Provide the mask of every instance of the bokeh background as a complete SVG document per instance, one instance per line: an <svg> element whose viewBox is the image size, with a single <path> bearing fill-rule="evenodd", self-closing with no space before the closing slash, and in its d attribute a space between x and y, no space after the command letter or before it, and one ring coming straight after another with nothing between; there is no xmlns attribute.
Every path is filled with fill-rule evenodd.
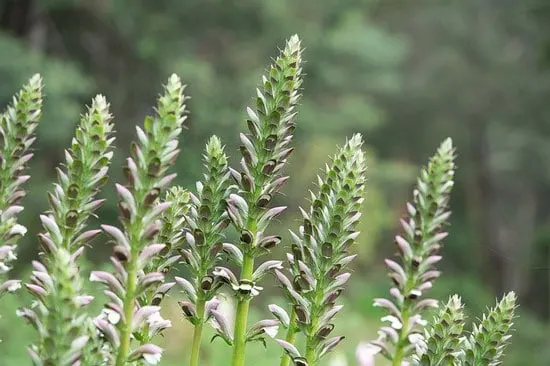
<svg viewBox="0 0 550 366"><path fill-rule="evenodd" d="M521 305L513 341L505 365L550 365L550 26L550 5L547 0L348 0L0 0L0 106L9 102L12 94L36 71L44 75L46 98L22 221L30 231L19 247L19 263L12 275L27 279L29 261L37 256L38 214L48 207L45 192L51 188L55 168L69 143L83 106L97 93L106 94L116 118L118 148L109 183L102 194L108 201L93 224L116 222L114 182L123 180L120 167L134 133L134 125L142 122L169 74L176 71L186 82L191 96L189 128L182 138L183 150L177 166L178 184L191 188L201 173L201 149L211 133L221 137L236 162L238 132L244 129L245 105L249 103L264 68L290 34L297 33L303 38L306 76L296 135L296 150L288 169L291 179L279 201L290 209L273 228L274 233L297 227L298 206L306 204L307 191L328 156L354 132L363 133L369 158L368 194L351 282L343 300L345 307L336 329L348 339L324 364L333 366L354 365L354 349L360 341L375 338L381 312L372 306L372 298L386 295L390 284L381 261L395 252L393 238L417 173L444 137L452 137L458 150L457 182L451 203L453 211L451 233L443 252L443 276L430 294L443 299L456 292L461 294L472 320L507 289L517 291ZM33 341L34 331L14 314L18 305L29 300L22 291L16 296L4 296L0 304L0 365L28 365L24 347ZM162 365L185 365L191 336L189 326L180 318L175 293L163 309L175 326L160 342L167 348ZM248 365L277 365L280 351L272 342L265 351L260 344L249 346ZM111 249L105 240L97 240L88 252L83 277L91 267L103 267ZM204 365L227 365L229 350L219 342L211 346L207 337L204 342ZM278 300L279 292L268 285L254 308L253 317L266 316L266 304ZM282 259L284 246L272 255Z"/></svg>

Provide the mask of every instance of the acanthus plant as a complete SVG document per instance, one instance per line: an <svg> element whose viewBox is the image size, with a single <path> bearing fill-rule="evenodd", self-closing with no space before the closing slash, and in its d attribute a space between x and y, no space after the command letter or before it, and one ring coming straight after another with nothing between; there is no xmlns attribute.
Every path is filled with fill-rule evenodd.
<svg viewBox="0 0 550 366"><path fill-rule="evenodd" d="M380 327L378 339L358 348L358 357L363 360L362 365L369 366L374 364L374 355L381 354L395 366L418 364L423 365L498 365L509 335L516 304L514 292L509 292L488 316L484 315L481 325L475 325L471 336L463 336L464 321L463 309L459 299L455 294L430 325L425 318L429 308L439 308L438 300L422 297L441 274L434 266L443 258L439 255L443 240L449 234L443 230L450 216L448 206L455 170L455 154L451 139L446 139L440 146L426 168L422 170L413 194L413 203L407 203L408 218L400 220L404 233L395 237L399 255L399 262L392 259L385 259L393 285L390 292L393 299L379 298L374 300L374 306L384 308L389 314L381 319L389 325Z"/></svg>
<svg viewBox="0 0 550 366"><path fill-rule="evenodd" d="M158 235L162 227L162 215L172 203L160 200L161 195L175 177L175 174L167 174L168 169L173 166L179 153L178 140L186 119L184 87L177 75L172 75L166 84L164 94L159 97L156 115L145 119L144 128L136 127L138 142L133 143L124 169L128 180L126 187L117 183L116 188L119 198L120 220L124 230L108 225L101 226L113 239L115 243L111 260L115 268L115 274L101 271L93 271L89 280L104 283L107 287L106 294L110 300L106 305L106 311L112 315L104 319L96 319L96 325L114 349L114 364L118 366L141 360L151 363L159 362L162 349L149 341L152 337L171 326L171 322L160 317L160 306L139 303L139 299L146 295L147 291L154 289L155 293L162 297L175 283L164 283L164 274L156 268L151 268L148 264L166 248L166 244L157 242Z"/></svg>
<svg viewBox="0 0 550 366"><path fill-rule="evenodd" d="M29 179L30 175L25 175L27 163L32 158L31 147L35 139L34 133L41 116L42 100L42 77L36 73L13 99L13 101L0 115L0 227L0 298L4 293L15 291L21 287L19 279L6 280L7 273L11 268L10 262L16 260L16 247L20 238L26 234L27 229L17 221L17 216L24 208L19 204L25 193L21 186Z"/></svg>
<svg viewBox="0 0 550 366"><path fill-rule="evenodd" d="M194 328L193 339L190 358L190 365L199 365L200 346L204 324L212 317L219 319L223 326L222 314L217 312L219 301L216 297L217 292L224 282L218 277L214 276L214 269L219 260L223 249L235 253L240 252L233 244L221 242L225 236L224 232L229 224L229 217L226 211L226 202L234 187L230 182L230 174L227 159L219 137L213 136L207 143L204 156L204 165L206 170L203 181L196 183L196 193L190 193L190 201L188 213L184 217L188 227L183 232L187 246L180 249L181 256L192 274L191 282L181 277L175 277L176 281L182 289L187 299L179 303L186 319L190 321ZM229 337L226 333L222 332L223 337Z"/></svg>
<svg viewBox="0 0 550 366"><path fill-rule="evenodd" d="M451 190L453 186L454 167L454 151L451 140L447 139L440 147L426 169L422 170L413 194L413 203L407 203L409 218L400 220L404 233L395 237L401 264L389 258L385 262L389 269L389 275L395 286L389 291L394 300L381 298L374 300L374 305L388 309L389 315L381 319L390 323L380 329L380 339L374 343L380 347L380 351L392 361L393 365L401 365L404 360L414 353L415 345L426 322L423 318L427 307L438 307L436 299L421 298L432 286L432 282L441 274L433 266L442 259L438 254L442 241L448 234L442 230L451 213L447 208ZM394 345L394 353L390 353L389 344Z"/></svg>
<svg viewBox="0 0 550 366"><path fill-rule="evenodd" d="M248 108L247 133L240 134L240 168L230 168L222 141L214 135L205 145L203 178L192 190L170 185L176 175L170 172L179 153L178 142L187 117L185 89L177 75L170 76L152 117L146 117L143 128L139 127L124 168L127 183L116 185L121 226L101 225L102 230L88 228L89 219L104 201L97 197L106 180L111 160L114 125L105 97L97 96L82 118L64 162L57 171L58 180L49 196L50 210L40 217L44 232L38 235L42 252L25 287L35 298L31 305L17 311L37 329L37 342L28 350L34 365L143 365L160 363L162 350L155 342L172 323L160 315L162 300L175 288L186 297L179 303L184 316L193 326L193 338L189 360L191 366L201 365L200 348L205 324L211 324L220 338L232 348L231 366L244 366L247 343L259 341L270 347L278 343L283 349L280 365L314 366L345 338L333 334L335 317L344 307L337 302L349 278L364 197L366 165L362 136L355 134L339 149L318 179L318 192L310 192L310 209L301 209L302 220L298 230L291 232L285 261L271 258L258 263L283 241L280 233L269 233L270 223L286 209L273 203L289 177L282 172L294 148L291 146L302 85L302 51L299 37L292 36L263 76L252 107ZM376 299L374 303L390 312L383 319L391 324L380 329L380 339L359 348L362 365L372 365L377 352L389 358L394 365L500 365L516 309L516 295L509 293L468 333L464 333L464 313L459 297L453 296L432 321L427 320L428 308L438 308L438 301L423 296L440 273L433 267L439 260L444 227L450 215L447 207L454 176L454 151L451 141L446 139L419 178L412 203L407 205L409 217L402 221L403 233L396 238L400 259L386 261L395 287L390 290L393 299ZM0 236L0 275L4 276L15 256L15 244L27 230L16 221L25 193L20 186L30 177L24 174L42 105L42 80L36 74L0 116ZM89 313L86 306L94 299L83 292L86 277L82 277L78 259L103 231L114 245L111 261L114 271L92 271L88 280L104 284L107 301L99 317ZM262 292L262 279L270 272L278 280L285 302L267 307L274 317L249 325L248 314L251 301ZM219 304L228 291L236 298L235 314L224 314ZM21 280L1 278L0 296L21 288ZM287 333L275 337L280 327ZM238 233L234 242L230 231ZM187 272L176 272L182 266Z"/></svg>
<svg viewBox="0 0 550 366"><path fill-rule="evenodd" d="M230 195L227 201L227 213L240 236L232 251L232 257L240 267L240 276L238 277L225 267L217 267L215 274L229 284L235 295L237 302L234 329L232 335L225 319L220 316L215 317L222 338L233 347L232 366L244 366L246 344L251 341L263 340L264 332L271 332L279 323L274 319L261 321L248 328L248 313L251 300L263 289L259 285L260 281L271 269L282 268L282 261L268 260L255 268L257 259L265 255L282 240L280 236L267 234L267 229L272 220L283 212L286 207L270 207L271 202L288 178L281 173L293 149L290 145L295 127L296 107L301 96L302 52L299 37L293 36L288 41L278 57L270 67L262 78L261 87L257 89L254 108L247 108L249 118L247 122L249 133L240 135L242 159L240 163L241 171L232 169L231 173L237 184L238 191Z"/></svg>
<svg viewBox="0 0 550 366"><path fill-rule="evenodd" d="M311 207L309 211L302 210L303 224L297 233L291 232L293 240L291 251L288 255L290 279L276 269L276 274L291 304L290 316L282 308L275 304L269 306L270 310L287 329L286 339L278 341L289 356L283 356L281 365L288 365L291 359L295 365L314 365L343 340L343 336L328 337L335 327L332 321L336 314L342 309L342 305L336 305L336 301L343 291L345 285L351 274L345 271L346 267L356 256L349 252L359 233L355 228L361 216L365 181L366 163L360 135L354 135L332 159L331 165L326 167L324 177L318 177L319 193L311 193ZM305 352L300 353L294 344L298 332L303 332L306 340Z"/></svg>
<svg viewBox="0 0 550 366"><path fill-rule="evenodd" d="M93 299L82 292L82 280L80 276L77 261L86 245L99 234L101 230L86 230L88 220L105 200L96 198L99 189L107 181L107 174L113 152L111 150L113 125L107 102L103 96L97 96L88 111L82 118L72 142L71 148L65 151L65 163L57 169L58 181L54 186L53 192L49 193L50 211L40 216L44 232L38 235L42 250L41 261L33 261L33 270L30 282L25 287L36 299L31 307L19 310L19 314L27 319L38 331L38 342L28 350L35 365L71 365L82 362L83 358L89 357L88 363L98 359L99 352L89 340L97 335L91 331L90 320L82 309Z"/></svg>

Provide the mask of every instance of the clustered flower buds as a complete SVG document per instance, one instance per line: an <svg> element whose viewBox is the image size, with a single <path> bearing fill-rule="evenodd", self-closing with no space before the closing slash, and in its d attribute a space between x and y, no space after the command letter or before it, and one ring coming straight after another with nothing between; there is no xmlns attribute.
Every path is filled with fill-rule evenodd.
<svg viewBox="0 0 550 366"><path fill-rule="evenodd" d="M513 322L514 314L516 307L516 295L511 292L504 296L488 314L484 314L480 322L473 325L473 331L468 335L463 335L464 321L463 306L458 295L452 296L444 308L440 310L439 314L425 331L425 338L420 337L416 345L416 355L412 357L413 364L422 366L437 365L457 365L464 366L485 365L494 366L502 364L503 352L511 337L510 332Z"/></svg>
<svg viewBox="0 0 550 366"><path fill-rule="evenodd" d="M430 324L425 331L424 338L418 337L418 341L415 343L417 356L415 359L419 365L454 365L458 364L462 356L461 352L462 336L464 325L464 307L459 296L453 295Z"/></svg>
<svg viewBox="0 0 550 366"><path fill-rule="evenodd" d="M157 363L161 356L161 349L147 341L171 325L170 321L162 319L159 313L160 307L153 305L141 305L137 300L152 290L156 296L162 297L175 283L164 283L164 274L156 270L148 272L150 262L166 248L166 243L155 242L162 227L162 215L172 203L160 200L161 195L176 175L167 175L167 171L174 163L179 153L178 140L186 117L184 87L177 75L172 75L168 80L164 94L159 98L155 117L146 117L143 129L136 127L138 142L131 145L131 155L127 160L125 171L128 181L127 186L117 184L116 188L119 199L120 220L124 230L104 224L103 229L112 237L115 243L111 260L115 268L115 274L101 271L92 272L90 280L104 283L107 287L105 293L110 300L105 306L106 318L96 318L96 326L116 352L116 365L121 366L137 360L144 360L149 363ZM138 346L132 349L131 339L136 339Z"/></svg>
<svg viewBox="0 0 550 366"><path fill-rule="evenodd" d="M32 307L20 310L19 314L24 317L39 331L39 342L30 348L29 352L35 365L72 365L81 362L82 352L91 336L96 335L87 333L87 315L80 310L91 301L92 297L82 294L82 283L76 261L90 240L99 234L100 230L85 230L88 219L104 201L95 198L100 187L107 181L107 174L112 155L111 145L114 140L112 136L113 125L107 102L103 96L97 96L93 100L88 112L84 115L73 139L71 148L65 151L65 165L57 169L58 181L54 186L54 191L48 195L51 210L40 217L45 232L38 235L42 249L42 262L35 261L30 283L25 286L36 299Z"/></svg>
<svg viewBox="0 0 550 366"><path fill-rule="evenodd" d="M514 292L508 292L494 308L490 309L488 314L484 314L479 324L474 324L472 333L463 340L465 344L465 352L464 359L462 363L463 366L472 366L481 365L496 366L502 364L502 358L504 349L509 343L511 336L509 333L513 324L514 314L517 307L516 302L517 298Z"/></svg>
<svg viewBox="0 0 550 366"><path fill-rule="evenodd" d="M447 207L451 190L453 186L454 167L454 151L451 140L447 139L442 143L426 169L422 170L413 195L413 203L407 203L408 219L400 220L404 233L395 237L401 263L387 258L386 263L389 269L389 275L395 286L390 290L393 300L381 298L375 300L373 305L385 308L390 314L381 319L390 324L379 329L379 339L373 342L388 359L392 360L394 365L401 365L402 361L412 355L415 349L414 345L422 335L426 322L422 317L427 307L438 307L437 301L433 299L422 299L424 293L432 287L433 280L440 276L440 272L434 269L434 264L442 259L438 254L442 241L448 234L442 230L450 215ZM388 346L394 344L395 350L393 355Z"/></svg>
<svg viewBox="0 0 550 366"><path fill-rule="evenodd" d="M184 233L186 246L179 251L192 276L191 282L179 276L175 278L185 294L188 300L179 302L184 316L194 325L196 337L200 338L203 325L212 315L212 311L216 312L219 302L215 297L217 292L224 283L220 276L214 276L214 267L218 262L224 248L229 248L235 254L239 250L230 244L223 244L224 232L228 225L230 220L226 211L226 202L233 188L230 183L230 174L224 149L218 137L214 136L207 143L204 158L205 173L203 181L196 183L196 194L190 193L191 200L189 211L185 216L187 226ZM198 363L198 347L192 350L192 362ZM229 339L229 334L223 332L224 327L219 327L221 333L225 339Z"/></svg>
<svg viewBox="0 0 550 366"><path fill-rule="evenodd" d="M330 166L326 165L324 177L318 177L319 193L311 193L311 207L308 212L302 209L303 223L298 233L291 232L293 240L291 253L287 254L291 275L290 279L281 272L276 270L276 275L282 286L286 296L292 305L290 318L284 310L274 304L270 305L270 309L288 330L287 341L278 340L295 363L301 365L313 365L322 357L333 349L344 337L340 336L328 337L334 328L333 318L343 307L335 304L351 274L345 271L346 267L356 256L348 253L359 233L355 228L361 214L365 182L366 164L361 135L355 134L333 158ZM297 331L304 332L306 339L306 350L304 358L290 342Z"/></svg>
<svg viewBox="0 0 550 366"><path fill-rule="evenodd" d="M17 222L17 215L24 209L19 203L25 195L25 191L21 187L31 176L24 175L28 162L32 156L30 149L35 140L34 133L41 115L42 101L42 80L40 75L35 74L13 99L12 104L7 106L6 110L0 113L0 296L7 292L12 292L20 288L20 280L5 280L5 276L11 267L9 263L16 259L15 249L18 241L27 232L26 228Z"/></svg>
<svg viewBox="0 0 550 366"><path fill-rule="evenodd" d="M217 270L217 275L230 284L238 300L233 341L233 364L237 366L243 365L246 342L260 338L247 331L247 322L249 301L263 289L257 284L269 270L281 267L282 261L267 261L254 270L254 262L256 258L265 254L281 241L280 237L265 234L270 222L285 210L285 207L269 207L273 198L288 178L282 174L282 170L293 149L290 145L295 127L296 106L300 98L301 76L301 52L300 39L293 35L287 42L281 53L262 78L262 86L256 90L255 108L247 108L249 118L247 122L249 133L240 135L241 144L240 151L242 155L240 172L232 169L231 174L238 185L238 192L230 195L227 204L227 212L235 228L241 235L235 246L240 251L234 256L241 268L240 279L226 269Z"/></svg>
<svg viewBox="0 0 550 366"><path fill-rule="evenodd" d="M165 274L171 271L173 265L177 263L181 257L179 253L182 249L184 241L184 229L186 226L185 217L190 209L190 195L187 190L179 186L175 186L167 190L164 198L164 202L170 202L170 206L164 211L161 217L161 226L155 242L164 243L165 247L158 253L161 255L153 257L147 265L146 272L160 272ZM150 305L159 306L168 289L161 291L155 288L150 288L139 300L142 305ZM167 283L162 286L172 286L174 283Z"/></svg>

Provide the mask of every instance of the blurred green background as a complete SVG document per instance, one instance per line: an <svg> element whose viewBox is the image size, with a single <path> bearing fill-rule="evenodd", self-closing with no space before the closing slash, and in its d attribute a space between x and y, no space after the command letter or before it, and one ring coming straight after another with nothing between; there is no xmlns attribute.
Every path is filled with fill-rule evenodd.
<svg viewBox="0 0 550 366"><path fill-rule="evenodd" d="M63 147L68 146L83 105L96 93L106 94L116 118L118 148L110 180L102 195L110 200L93 224L116 221L114 182L122 180L121 165L135 128L150 111L163 82L174 71L188 83L190 121L182 141L183 150L177 166L178 183L190 188L201 175L201 148L212 133L221 137L236 162L238 132L244 129L244 106L249 103L264 68L290 34L297 33L303 38L306 77L296 136L296 150L288 169L291 179L279 201L290 208L273 229L286 235L286 228L297 228L298 206L306 204L307 190L330 153L355 131L365 135L370 163L367 201L352 279L343 299L346 308L338 320L337 331L348 338L324 364L332 366L354 365L354 350L359 341L375 338L381 312L372 307L372 298L386 295L389 284L381 259L394 254L393 238L420 165L425 163L443 138L451 135L458 149L457 182L452 200L452 230L443 252L443 274L431 294L443 299L458 291L463 297L472 320L506 290L516 290L522 307L506 365L550 365L550 104L550 4L545 0L266 0L0 0L0 106L9 102L12 94L36 71L44 75L46 98L22 221L30 230L19 248L19 263L12 275L28 279L28 264L37 254L38 213L47 208L46 191L52 188L54 168L62 157ZM33 330L14 315L16 307L29 300L22 291L16 296L3 296L0 305L0 365L28 365L25 347L33 341ZM159 342L167 348L162 365L186 365L191 332L179 315L176 293L164 305L175 326ZM248 366L276 365L281 351L271 342L266 352L260 344L249 347ZM205 338L204 365L227 365L229 350L219 342L211 346ZM103 266L111 248L99 239L88 253L88 268ZM255 307L253 317L266 316L266 305L277 300L277 289L267 286ZM274 253L274 257L283 258L284 247Z"/></svg>

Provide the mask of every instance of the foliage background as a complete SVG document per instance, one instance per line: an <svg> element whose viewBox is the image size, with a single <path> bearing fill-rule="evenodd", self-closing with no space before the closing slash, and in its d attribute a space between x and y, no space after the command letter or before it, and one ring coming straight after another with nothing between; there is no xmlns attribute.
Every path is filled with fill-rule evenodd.
<svg viewBox="0 0 550 366"><path fill-rule="evenodd" d="M227 151L236 156L238 132L244 128L244 106L249 102L263 68L288 36L298 32L306 46L305 89L296 136L296 151L290 167L291 180L280 200L290 207L277 228L296 227L297 206L305 203L308 188L329 154L353 132L364 133L370 161L367 204L352 282L344 300L346 308L336 327L348 339L327 365L354 365L353 353L358 341L374 338L380 315L372 306L372 299L386 293L389 282L381 265L383 257L394 254L392 239L417 171L444 137L451 136L458 148L458 178L452 201L453 212L451 235L443 252L444 275L432 292L443 298L460 291L474 319L495 297L510 289L517 291L522 306L514 342L505 363L509 365L550 365L550 106L550 5L543 0L279 0L275 1L231 0L4 0L0 2L0 105L5 105L19 86L35 72L43 73L46 85L46 99L23 219L30 231L19 249L20 262L13 274L27 279L29 261L37 255L38 214L47 207L45 191L51 188L55 167L69 143L83 106L97 92L106 94L116 118L118 149L109 184L102 194L109 200L95 223L116 221L113 182L123 179L119 168L137 124L149 112L162 83L171 72L179 73L189 86L191 117L177 169L179 183L189 188L200 176L200 154L207 137L215 132L227 145ZM13 314L25 294L3 298L0 307L0 365L27 365L25 346L30 343L34 332ZM175 326L161 341L167 348L164 365L185 364L191 333L179 316L175 296L165 306ZM250 347L249 365L276 365L280 350L270 343L266 356L261 344ZM100 239L87 253L90 266L102 266L111 249ZM205 365L226 365L228 351L221 344L205 350ZM264 292L253 315L265 314L265 306L279 294L275 289Z"/></svg>

